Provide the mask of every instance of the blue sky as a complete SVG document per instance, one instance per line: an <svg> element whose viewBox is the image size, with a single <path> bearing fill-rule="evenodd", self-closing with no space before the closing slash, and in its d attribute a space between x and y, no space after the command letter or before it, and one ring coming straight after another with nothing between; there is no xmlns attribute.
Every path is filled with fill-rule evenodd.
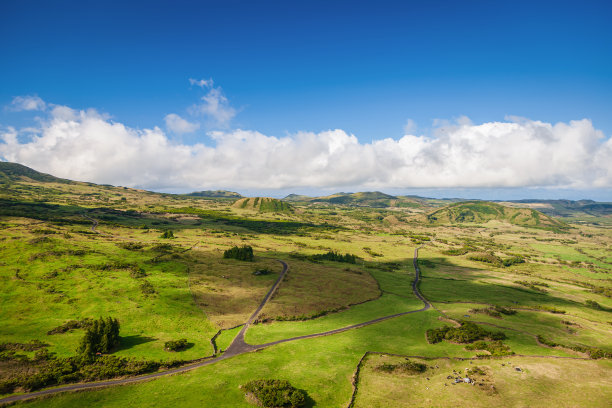
<svg viewBox="0 0 612 408"><path fill-rule="evenodd" d="M106 115L106 120L140 131L159 126L170 141L190 146L200 142L213 147L218 141L208 132L247 129L280 139L301 132L322 132L339 128L363 144L387 138L398 140L407 133L431 137L443 127L468 117L473 125L512 121L511 116L552 124L588 118L604 143L612 133L612 5L603 1L566 2L428 1L414 2L274 1L127 2L9 1L0 2L0 105L0 126L19 128L41 126L41 111L15 109L14 97L37 96L49 106L66 106L77 111L92 108ZM557 174L543 181L527 181L510 187L599 191L593 194L605 197L608 187L605 175L596 182L569 182ZM279 189L336 189L378 187L367 176L344 185L337 181L311 184L295 179L284 184L261 182ZM230 120L210 120L211 111L196 107L211 90L217 90L222 106L230 110ZM171 113L197 126L197 130L172 132L164 118ZM168 183L110 178L111 182L172 190ZM405 189L418 186L406 178L394 184L386 179L379 187ZM506 188L508 183L489 181L456 187ZM258 189L254 183L247 185L227 179L228 187ZM213 79L211 87L190 84L189 79ZM83 170L83 176L104 182L104 176ZM197 188L198 182L178 184L177 189ZM3 158L25 158L13 149ZM449 188L455 186L433 181L431 187ZM17 140L27 142L29 135L20 133ZM48 165L46 170L69 171ZM610 166L595 170L612 173ZM209 179L202 186L216 185Z"/></svg>

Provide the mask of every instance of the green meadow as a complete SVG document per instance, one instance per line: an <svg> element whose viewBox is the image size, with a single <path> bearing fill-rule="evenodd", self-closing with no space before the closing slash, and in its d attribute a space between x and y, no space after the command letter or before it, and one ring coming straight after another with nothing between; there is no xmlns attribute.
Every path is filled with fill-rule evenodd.
<svg viewBox="0 0 612 408"><path fill-rule="evenodd" d="M0 186L0 393L0 398L97 379L126 378L188 364L214 355L226 357L209 365L132 384L53 394L16 403L20 405L52 407L95 406L254 407L240 387L253 379L282 379L308 394L307 407L346 407L354 394L354 407L424 406L606 406L612 396L612 255L612 231L603 223L573 222L572 217L557 218L533 211L491 203L454 203L448 209L442 200L395 198L378 193L334 195L316 200L300 197L290 200L243 200L235 205L236 198L163 194L10 172ZM351 330L287 342L233 354L226 351L282 272L282 260L289 270L243 337L247 344L260 345L307 335L315 335L395 314L414 312ZM120 323L120 344L109 352L83 357L79 348L94 318L113 317ZM478 340L444 338L436 343L428 341L427 331L451 326L458 330L470 321L485 331ZM479 385L447 383L449 372L479 366ZM255 258L251 262L223 257L233 247L251 246ZM412 256L418 247L420 276L417 288L432 307L426 310L411 288L416 277ZM408 373L398 368L407 357L429 366L423 374ZM168 352L166 342L185 339L187 347ZM26 379L44 375L46 384L34 384ZM121 371L108 363L144 368ZM493 355L503 349L506 356Z"/></svg>

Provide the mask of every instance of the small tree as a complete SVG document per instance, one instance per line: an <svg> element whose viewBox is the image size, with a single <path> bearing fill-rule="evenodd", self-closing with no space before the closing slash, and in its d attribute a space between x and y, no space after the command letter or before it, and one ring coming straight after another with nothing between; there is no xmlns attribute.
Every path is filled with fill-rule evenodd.
<svg viewBox="0 0 612 408"><path fill-rule="evenodd" d="M174 238L174 235L172 230L167 230L159 237L165 239L170 239Z"/></svg>

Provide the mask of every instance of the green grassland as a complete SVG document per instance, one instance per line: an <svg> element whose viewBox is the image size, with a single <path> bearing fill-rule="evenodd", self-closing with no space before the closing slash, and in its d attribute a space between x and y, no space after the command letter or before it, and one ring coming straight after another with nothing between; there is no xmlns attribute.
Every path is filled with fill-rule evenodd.
<svg viewBox="0 0 612 408"><path fill-rule="evenodd" d="M360 374L360 386L354 407L487 407L496 406L519 407L546 407L550 406L567 407L605 407L612 398L612 383L609 375L612 365L609 360L600 362L579 360L549 359L528 357L508 358L486 361L467 361L440 359L427 360L421 359L410 359L425 364L429 367L425 372L417 374L405 373L387 373L377 368L384 364L400 364L406 358L381 355L369 355ZM476 380L475 385L464 383L453 383L458 372L462 378L468 376ZM466 374L475 368L481 369L482 374Z"/></svg>
<svg viewBox="0 0 612 408"><path fill-rule="evenodd" d="M612 392L610 359L588 360L588 349L612 354L612 230L601 225L564 221L527 209L480 202L461 203L388 196L381 193L345 193L318 199L298 197L290 203L252 199L237 202L228 197L165 194L58 179L18 167L0 165L0 344L40 341L58 357L74 356L85 329L77 328L58 334L46 334L69 321L110 316L119 319L121 343L111 354L141 360L196 360L213 354L212 337L219 351L226 350L282 271L281 259L289 265L289 271L244 338L254 345L324 332L394 314L422 309L424 304L411 292L415 274L412 262L414 249L419 246L420 291L435 307L337 334L287 342L229 358L188 372L126 386L57 395L20 404L50 407L93 406L201 406L228 407L251 406L238 386L263 377L285 379L309 394L311 407L346 407L353 392L352 377L364 352L420 356L466 358L489 353L446 341L429 345L425 334L428 329L457 325L461 319L476 322L484 328L504 332L504 343L516 356L473 361L473 365L483 366L496 390L491 394L471 385L443 385L449 370L467 367L469 362L453 360L426 360L427 364L442 367L426 374L413 375L377 371L378 362L393 362L402 358L371 354L362 367L355 406L542 406L542 395L559 406L605 406ZM256 255L253 263L223 258L223 250L249 244ZM320 260L313 256L331 251L357 256L355 264ZM185 338L190 346L179 352L164 351L164 342ZM15 359L0 361L0 380L10 378ZM482 310L498 306L513 310L515 314L490 315ZM504 366L508 361L525 369L520 375ZM538 335L557 346L543 344ZM18 352L32 358L35 352Z"/></svg>

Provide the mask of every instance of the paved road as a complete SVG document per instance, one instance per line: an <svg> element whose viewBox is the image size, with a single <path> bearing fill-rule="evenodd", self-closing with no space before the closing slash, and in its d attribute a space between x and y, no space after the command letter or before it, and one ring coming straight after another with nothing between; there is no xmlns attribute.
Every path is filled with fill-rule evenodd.
<svg viewBox="0 0 612 408"><path fill-rule="evenodd" d="M0 400L0 404L9 403L58 393L99 388L118 385L124 385L188 371L201 367L213 364L219 361L252 351L269 347L277 344L304 339L331 335L373 324L397 317L428 310L432 305L421 295L418 289L418 284L420 277L420 270L418 264L418 247L414 252L413 264L415 269L415 279L412 285L413 293L424 303L424 307L418 310L399 313L325 332L295 337L259 345L249 345L244 340L244 334L249 326L261 311L278 287L288 270L288 266L285 262L278 260L284 266L281 274L264 298L257 309L250 317L247 322L223 355L177 368L141 376L97 382L67 385L35 392L7 397Z"/></svg>

